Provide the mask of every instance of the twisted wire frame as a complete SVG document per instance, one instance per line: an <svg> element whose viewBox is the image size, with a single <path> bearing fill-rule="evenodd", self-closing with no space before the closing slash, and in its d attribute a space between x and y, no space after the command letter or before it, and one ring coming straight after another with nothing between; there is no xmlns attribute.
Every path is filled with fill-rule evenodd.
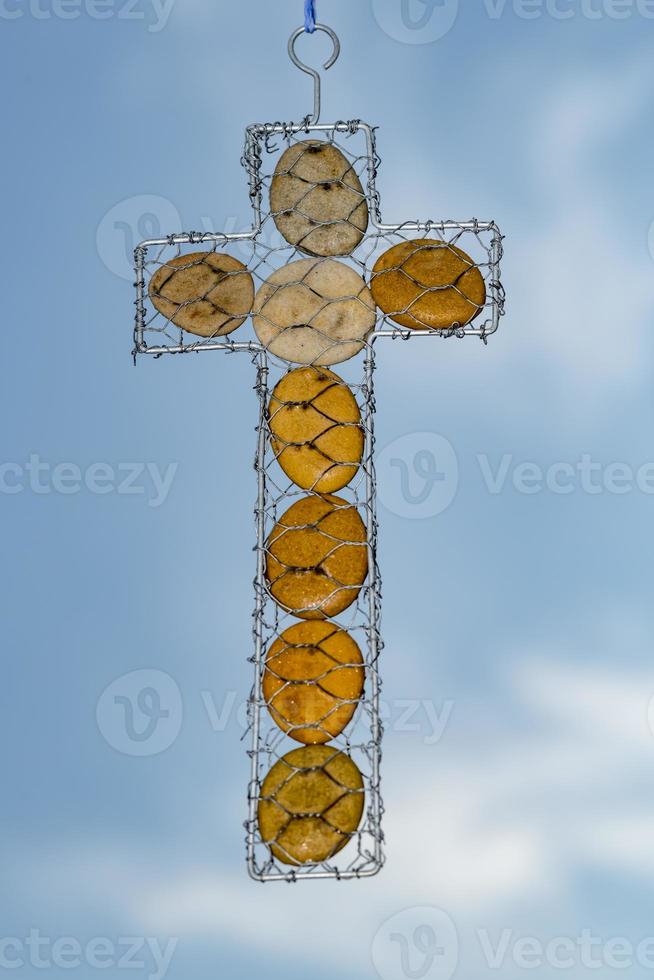
<svg viewBox="0 0 654 980"><path fill-rule="evenodd" d="M380 718L381 584L377 556L374 396L375 344L381 338L479 336L484 342L496 331L504 311L504 295L500 279L502 236L494 222L414 221L384 225L376 183L379 164L373 128L359 120L315 125L300 123L257 124L248 128L242 162L247 172L254 219L252 229L235 233L182 233L143 242L135 248L136 310L134 354L197 353L212 350L250 353L255 366L259 414L255 467L257 478L253 685L249 701L250 775L246 829L247 864L250 875L258 881L363 878L376 874L384 863L380 771L383 726ZM468 322L435 329L410 327L417 297L392 312L377 310L368 291L377 259L392 246L418 240L465 252L485 283L483 302L466 295L465 279L453 288L477 308ZM246 265L257 293L271 276L304 259L297 276L285 275L254 308L256 334L250 333L249 309L222 308L213 291L201 298L209 310L221 314L228 330L237 322L239 332L190 337L176 322L177 315L154 307L147 290L149 279L172 261L199 251L229 253ZM276 213L267 207L272 181L281 153L299 144L294 160L303 156L307 139L325 141L340 151L348 165L339 183L352 194L352 211L342 219L358 242L348 256L322 257L311 251L316 232L331 222L316 220L303 197ZM272 395L297 365L284 358L284 339L297 333L297 324L280 324L273 310L275 297L288 287L312 296L313 309L305 326L322 389L304 402ZM344 460L331 454L327 437L344 421L323 407L323 392L343 386L353 395L358 410L345 424L361 431L361 460ZM276 422L281 411L310 408L318 422L317 435L299 446L281 437ZM302 490L286 475L285 456L298 448L310 449L319 466L314 484ZM349 296L330 296L319 278L334 259L358 274L362 283ZM287 602L281 585L308 577L327 589L322 598L303 607ZM320 317L337 309L344 324L370 315L370 330L363 338L346 335L335 341ZM282 555L285 538L300 531L310 532L315 566ZM277 225L293 211L302 230L295 245L282 238ZM309 518L287 519L288 509L312 498L316 505ZM342 570L362 553L367 560L365 572L349 582ZM302 856L302 832L318 840L322 849L306 861ZM298 722L292 704L307 695L312 717ZM297 658L307 652L314 672L296 674ZM295 638L302 623L311 624L313 639ZM220 272L222 281L244 274L237 269ZM349 483L337 478L342 467L355 474ZM444 286L421 287L417 300ZM345 538L338 518L357 532ZM264 344L259 338L270 327L274 341ZM266 810L267 830L262 832L262 808ZM317 184L308 185L306 201Z"/></svg>

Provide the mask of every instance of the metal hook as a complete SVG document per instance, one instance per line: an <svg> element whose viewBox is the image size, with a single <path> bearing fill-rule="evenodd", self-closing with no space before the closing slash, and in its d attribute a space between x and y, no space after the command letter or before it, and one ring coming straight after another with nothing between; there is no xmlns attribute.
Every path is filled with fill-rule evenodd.
<svg viewBox="0 0 654 980"><path fill-rule="evenodd" d="M304 25L291 34L288 45L288 53L291 60L300 70L313 77L314 81L314 109L313 116L309 118L309 124L314 125L318 123L321 109L321 78L319 72L303 63L298 57L295 50L295 46L299 37L306 33ZM334 47L334 51L323 67L326 70L333 66L340 54L340 40L334 31L328 26L316 23L314 31L320 31L327 34L332 40Z"/></svg>

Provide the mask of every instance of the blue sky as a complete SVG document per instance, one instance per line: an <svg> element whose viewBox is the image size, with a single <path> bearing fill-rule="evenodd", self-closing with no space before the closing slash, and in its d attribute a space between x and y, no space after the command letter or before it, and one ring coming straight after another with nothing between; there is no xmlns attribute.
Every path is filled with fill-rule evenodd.
<svg viewBox="0 0 654 980"><path fill-rule="evenodd" d="M238 710L249 689L256 399L249 359L216 355L131 363L132 293L125 255L154 221L166 230L248 227L251 213L239 157L247 123L303 117L311 105L310 81L289 64L284 45L303 14L297 0L247 4L178 0L170 7L124 3L61 6L6 0L0 14L5 103L4 292L2 507L5 548L2 589L5 676L1 699L4 786L0 905L4 957L23 957L15 977L43 976L24 943L30 932L87 946L97 936L113 944L115 973L121 939L138 936L176 945L165 975L173 980L267 976L457 980L613 976L618 938L632 944L630 975L639 980L654 968L637 948L652 935L654 737L647 718L654 685L651 585L652 317L654 303L652 149L654 21L647 4L600 0L435 6L429 17L452 16L452 28L432 42L402 26L400 0L321 0L317 13L341 35L343 55L325 79L324 119L360 117L378 126L384 217L496 218L506 236L503 270L508 313L486 349L475 340L389 345L379 354L377 439L412 464L415 433L437 433L451 445L459 465L454 497L448 509L421 520L398 512L397 470L380 468L385 698L389 714L383 769L388 859L381 876L365 883L256 886L244 872L243 824L248 767ZM119 751L95 717L98 700L117 678L141 670L168 674L179 697L169 747L142 758ZM449 954L430 964L415 930L434 921ZM565 936L575 947L570 967L557 966L552 949ZM585 929L600 940L598 969L582 954ZM51 965L45 975L97 975L88 961L74 970ZM301 48L316 64L329 46L317 36ZM519 938L533 940L535 968L525 969ZM405 935L411 970L403 968L392 933ZM592 493L579 474L585 457L592 461ZM507 954L490 965L483 937ZM570 487L559 493L551 467L560 467ZM144 951L139 976L157 975ZM411 723L400 720L405 701L416 705ZM434 710L445 725L434 740Z"/></svg>

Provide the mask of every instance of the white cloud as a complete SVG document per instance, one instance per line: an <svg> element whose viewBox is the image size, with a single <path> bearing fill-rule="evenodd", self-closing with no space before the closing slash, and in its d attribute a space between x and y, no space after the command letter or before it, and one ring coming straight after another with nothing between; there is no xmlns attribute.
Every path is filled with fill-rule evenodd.
<svg viewBox="0 0 654 980"><path fill-rule="evenodd" d="M597 410L598 404L616 396L610 383L618 381L635 387L648 370L645 354L650 330L654 268L646 246L647 219L642 228L625 229L622 215L629 188L608 170L604 173L597 168L598 155L616 146L628 126L649 113L654 74L649 57L612 69L605 64L601 72L575 69L564 74L534 110L525 133L526 165L533 177L530 190L539 196L541 217L530 225L530 233L512 255L507 241L514 293L510 316L522 336L521 354L526 370L537 362L544 372L556 372L559 378L558 398L567 412L574 398L576 416Z"/></svg>
<svg viewBox="0 0 654 980"><path fill-rule="evenodd" d="M118 842L85 844L49 841L48 853L15 848L2 864L22 887L24 905L29 887L40 897L30 912L36 916L50 894L53 906L64 892L71 907L105 909L110 921L129 921L131 931L213 942L255 945L274 960L287 961L290 946L297 960L355 973L368 970L370 943L381 923L399 910L419 904L444 908L459 925L473 923L489 928L518 924L525 903L545 902L548 909L561 909L573 903L576 875L587 866L637 878L654 870L654 835L649 817L653 794L642 774L654 760L654 738L646 723L648 702L654 687L654 672L600 668L559 661L544 648L537 656L515 658L502 673L495 708L510 719L530 719L525 731L517 720L498 737L461 739L455 729L435 748L403 746L399 757L387 756L389 778L386 783L388 862L380 877L364 882L261 886L248 879L239 853L226 867L201 860L191 839L166 865L149 846L127 848ZM344 914L344 901L356 904L357 915ZM538 928L548 929L545 915Z"/></svg>
<svg viewBox="0 0 654 980"><path fill-rule="evenodd" d="M434 371L434 364L446 364L445 386L473 391L483 384L485 412L503 417L510 408L507 399L527 378L531 397L521 401L520 414L528 422L542 415L545 401L548 417L565 415L571 427L587 425L588 419L605 410L626 390L635 390L650 377L654 265L647 246L647 228L654 213L643 216L642 227L627 227L624 218L630 187L609 168L598 168L598 161L617 148L631 125L648 123L654 80L650 56L613 66L604 62L601 72L579 67L561 72L555 85L535 92L519 138L512 134L511 146L521 148L512 163L519 200L531 195L535 206L521 209L505 199L494 215L506 235L503 277L507 291L507 314L490 345L499 345L498 356L488 357L483 351L462 356L458 342L453 356L443 354L440 342L425 357L425 345L394 359L399 385L409 376ZM488 196L487 178L481 170L478 185L469 189L471 199ZM456 186L456 176L447 174L447 183Z"/></svg>
<svg viewBox="0 0 654 980"><path fill-rule="evenodd" d="M522 901L545 897L564 903L580 865L598 860L627 874L639 871L637 855L640 846L651 848L652 830L640 814L646 803L629 759L654 758L654 738L647 726L647 704L654 685L654 674L632 675L535 659L511 671L506 688L513 707L533 715L534 733L476 746L463 752L447 742L435 754L427 752L404 768L401 789L387 800L388 865L379 878L365 884L339 886L345 890L362 889L361 915L349 923L339 917L340 944L334 944L314 924L339 912L341 897L330 887L300 886L280 904L270 899L272 885L259 890L240 875L228 878L203 872L178 877L138 898L138 907L152 929L251 937L251 921L257 921L258 942L274 951L282 951L290 915L299 950L331 962L351 963L352 952L391 910L422 902L440 905L454 916L494 924L500 909L518 909ZM631 829L635 832L626 844L623 834Z"/></svg>
<svg viewBox="0 0 654 980"><path fill-rule="evenodd" d="M589 68L568 70L560 73L555 82L546 92L540 107L528 120L528 145L531 150L531 170L537 183L549 185L551 194L565 204L572 190L576 195L579 182L586 185L596 171L587 166L608 146L650 109L654 84L654 72L649 51L643 51L639 56L633 56L613 68L604 61L600 69Z"/></svg>
<svg viewBox="0 0 654 980"><path fill-rule="evenodd" d="M654 694L654 671L636 674L632 671L618 672L604 668L537 660L517 669L515 675L515 683L522 702L542 712L548 721L556 724L557 731L566 735L572 730L580 737L591 736L595 739L620 739L615 744L622 749L626 740L630 742L629 750L638 749L654 757L654 735L648 726L648 709L650 700Z"/></svg>
<svg viewBox="0 0 654 980"><path fill-rule="evenodd" d="M583 827L579 827L578 844L588 860L595 868L613 874L617 873L626 874L636 879L643 878L649 886L654 869L654 828L650 807L629 815L618 814L611 817L601 816L593 822L592 834L585 832Z"/></svg>

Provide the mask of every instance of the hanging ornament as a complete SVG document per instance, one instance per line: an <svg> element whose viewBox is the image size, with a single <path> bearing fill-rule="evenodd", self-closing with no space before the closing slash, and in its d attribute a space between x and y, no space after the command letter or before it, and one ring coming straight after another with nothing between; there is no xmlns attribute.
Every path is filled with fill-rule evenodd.
<svg viewBox="0 0 654 980"><path fill-rule="evenodd" d="M331 28L315 21L315 3L306 0L304 25L292 33L288 48L291 61L314 80L314 111L298 123L259 123L247 128L243 156L253 213L252 228L240 233L178 233L140 243L135 250L136 290L135 356L219 351L248 353L254 361L259 412L255 464L257 480L253 685L249 705L251 775L248 789L247 860L250 875L258 881L370 877L379 871L384 861L380 783L382 724L380 712L381 584L377 558L374 374L376 345L384 341L476 337L486 341L498 328L505 302L499 274L503 239L494 221L411 220L384 224L376 185L379 163L373 126L359 120L321 123L321 74L297 58L298 37L320 31L331 39L334 51L323 68L331 68L340 54L339 38Z"/></svg>

